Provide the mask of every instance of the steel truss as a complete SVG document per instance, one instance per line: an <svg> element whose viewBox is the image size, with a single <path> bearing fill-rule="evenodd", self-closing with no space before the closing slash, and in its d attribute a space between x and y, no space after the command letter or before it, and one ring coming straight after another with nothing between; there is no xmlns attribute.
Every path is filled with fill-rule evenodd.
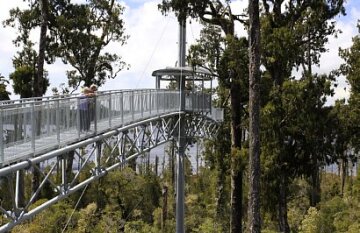
<svg viewBox="0 0 360 233"><path fill-rule="evenodd" d="M75 192L84 188L92 182L98 179L114 169L124 166L129 160L134 159L156 147L174 139L178 136L178 126L181 116L185 118L186 141L189 146L196 137L205 137L210 138L215 135L218 129L218 124L209 118L201 114L179 112L153 118L139 122L108 132L42 155L0 169L0 188L7 189L11 204L7 206L0 204L0 213L7 218L8 222L0 227L0 232L4 232L11 229L22 222L31 218L38 213ZM27 200L23 200L21 193L25 186L21 179L22 174L27 173L36 169L42 176L38 189ZM32 206L38 198L40 193L46 189L51 189L53 192L52 198L34 208ZM103 153L106 148L107 154Z"/></svg>

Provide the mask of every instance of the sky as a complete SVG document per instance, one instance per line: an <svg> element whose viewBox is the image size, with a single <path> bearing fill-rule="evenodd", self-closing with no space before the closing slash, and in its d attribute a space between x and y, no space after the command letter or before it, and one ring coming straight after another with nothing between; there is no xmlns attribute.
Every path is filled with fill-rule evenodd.
<svg viewBox="0 0 360 233"><path fill-rule="evenodd" d="M175 66L178 55L177 43L178 37L178 30L177 21L174 15L164 16L158 10L157 6L162 0L121 0L126 9L123 16L125 23L125 28L126 34L130 36L126 44L122 47L114 43L109 45L105 50L117 53L122 56L124 61L130 65L130 69L121 71L116 79L107 81L99 90L129 89L138 88L155 88L155 79L151 75L152 71L170 66ZM337 28L343 32L336 37L333 36L329 38L329 42L326 46L328 52L324 53L321 58L320 67L314 67L314 71L321 73L328 73L332 70L338 68L343 61L338 55L338 47L345 48L351 47L353 37L359 33L356 26L358 18L360 19L360 0L348 0L345 6L347 15L336 18L337 24ZM13 45L12 41L16 36L16 30L0 25L0 52L1 56L0 65L0 73L7 78L9 74L14 71L12 64L12 59L18 49ZM48 65L46 64L45 68L49 73L50 85L49 90L53 87L57 87L62 83L66 83L66 70L72 68L64 65L58 60L55 64ZM0 22L9 17L9 10L15 7L26 8L27 6L23 0L14 0L10 1L0 0ZM187 29L187 46L195 42L198 37L201 28L198 22L188 20ZM343 77L338 80L338 86L335 90L335 96L329 100L330 105L336 99L349 96L349 89ZM234 0L232 4L233 13L242 13L242 9L247 6L248 0ZM243 36L247 35L244 29L240 24L236 26L236 33ZM38 31L34 31L31 37L36 43L38 36ZM18 98L15 94L10 98ZM7 89L11 92L11 87ZM50 91L46 95L51 95Z"/></svg>

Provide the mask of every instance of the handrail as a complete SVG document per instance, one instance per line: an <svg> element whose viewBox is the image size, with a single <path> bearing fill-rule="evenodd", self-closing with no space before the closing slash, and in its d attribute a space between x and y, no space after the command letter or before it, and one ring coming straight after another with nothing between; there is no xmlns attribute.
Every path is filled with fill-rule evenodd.
<svg viewBox="0 0 360 233"><path fill-rule="evenodd" d="M23 99L17 100L12 103L2 101L0 109L0 167L10 163L36 156L41 154L106 132L120 127L152 117L179 111L180 101L179 92L175 90L155 89L138 89L136 90L119 90L100 92L94 98L87 98L77 95L63 97L61 96ZM211 106L211 96L200 92L186 93L186 111L198 113L211 116L212 111Z"/></svg>
<svg viewBox="0 0 360 233"><path fill-rule="evenodd" d="M0 100L0 108L6 107L10 105L14 105L19 104L36 102L43 101L47 101L55 99L63 99L74 98L79 97L81 93L75 93L71 94L62 94L49 96L35 97L24 98L12 100ZM111 90L101 91L97 91L97 95L112 93L128 92L135 91L132 89L123 89L121 90ZM165 89L136 89L137 91L142 90L147 90L145 91L154 90L167 90Z"/></svg>

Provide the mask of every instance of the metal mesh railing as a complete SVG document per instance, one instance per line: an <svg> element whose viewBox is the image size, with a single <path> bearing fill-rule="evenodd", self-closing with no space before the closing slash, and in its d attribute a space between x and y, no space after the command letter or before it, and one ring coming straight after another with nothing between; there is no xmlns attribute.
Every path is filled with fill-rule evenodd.
<svg viewBox="0 0 360 233"><path fill-rule="evenodd" d="M4 165L62 147L70 143L76 142L124 125L140 121L144 119L163 114L179 111L180 101L179 91L146 89L144 90L110 91L106 92L99 92L96 97L87 98L73 95L23 99L11 101L4 101L0 102L0 166ZM205 114L211 114L211 96L203 93L187 93L185 100L186 111L201 112Z"/></svg>

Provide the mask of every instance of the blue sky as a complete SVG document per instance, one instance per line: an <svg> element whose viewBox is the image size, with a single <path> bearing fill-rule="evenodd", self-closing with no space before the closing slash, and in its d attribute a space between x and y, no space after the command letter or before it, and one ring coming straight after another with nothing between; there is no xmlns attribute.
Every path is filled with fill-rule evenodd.
<svg viewBox="0 0 360 233"><path fill-rule="evenodd" d="M118 76L115 80L110 80L100 89L104 90L109 89L150 88L154 87L154 78L150 76L153 70L170 66L174 66L177 58L177 46L178 28L176 18L172 15L165 17L158 11L157 6L162 0L123 0L126 9L124 16L126 32L130 37L127 44L123 47L113 44L108 47L108 51L116 52L122 56L126 62L131 65L130 70L120 72ZM337 27L344 32L337 37L329 37L328 52L322 55L320 67L314 68L318 73L327 73L336 68L343 62L338 56L338 47L346 48L351 46L351 38L359 33L356 27L357 21L360 17L360 0L349 0L346 4L347 16L337 17ZM0 73L6 77L13 71L11 60L17 49L11 42L15 37L15 31L10 28L4 28L0 25L0 34L2 38L0 44L0 53L2 58L0 64ZM51 87L57 87L62 83L66 82L65 70L69 68L65 66L59 61L54 64L45 67L49 72ZM8 1L2 0L0 3L0 22L8 17L8 10L16 6L23 7L27 5L21 0L16 0ZM199 34L200 28L199 23L193 22L188 26L187 33L187 44L188 46L195 41ZM336 89L336 98L346 97L349 93L348 88L344 89L346 85L344 78L339 78L339 85ZM247 0L235 0L232 4L234 11L240 13L247 4ZM239 35L245 35L246 33L241 25L238 25L236 29ZM38 36L36 31L32 36L35 42Z"/></svg>

